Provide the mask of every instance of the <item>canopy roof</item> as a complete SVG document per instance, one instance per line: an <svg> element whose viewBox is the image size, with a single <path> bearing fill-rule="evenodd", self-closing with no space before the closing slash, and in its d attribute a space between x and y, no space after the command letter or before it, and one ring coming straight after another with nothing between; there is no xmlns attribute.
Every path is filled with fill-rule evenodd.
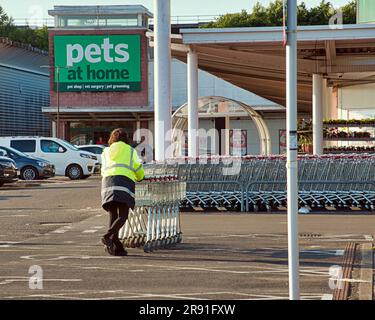
<svg viewBox="0 0 375 320"><path fill-rule="evenodd" d="M285 106L286 68L285 48L283 44L283 29L279 27L266 27L264 28L234 28L212 29L181 29L179 34L173 34L171 48L173 57L186 63L188 50L192 49L196 51L198 55L199 68L217 76L231 83L281 105ZM310 112L312 105L312 75L316 73L323 74L329 86L335 86L342 87L375 82L375 23L366 25L345 25L335 29L331 26L311 26L299 27L297 32L298 44L298 110L302 112ZM152 42L153 34L149 33Z"/></svg>

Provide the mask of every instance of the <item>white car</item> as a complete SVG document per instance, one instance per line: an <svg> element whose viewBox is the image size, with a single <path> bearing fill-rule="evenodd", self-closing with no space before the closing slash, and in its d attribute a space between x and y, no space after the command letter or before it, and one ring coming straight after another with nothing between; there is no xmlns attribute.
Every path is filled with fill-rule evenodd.
<svg viewBox="0 0 375 320"><path fill-rule="evenodd" d="M89 145L76 145L76 146L78 149L86 151L92 153L96 155L101 166L102 162L101 159L101 155L106 146L104 145L91 144Z"/></svg>
<svg viewBox="0 0 375 320"><path fill-rule="evenodd" d="M96 170L100 167L97 156L89 152L83 150L79 150L78 148L66 141L58 138L48 137L21 137L0 137L0 146L11 147L27 154L47 160L55 165L56 175L66 176L73 180L85 178L89 177Z"/></svg>

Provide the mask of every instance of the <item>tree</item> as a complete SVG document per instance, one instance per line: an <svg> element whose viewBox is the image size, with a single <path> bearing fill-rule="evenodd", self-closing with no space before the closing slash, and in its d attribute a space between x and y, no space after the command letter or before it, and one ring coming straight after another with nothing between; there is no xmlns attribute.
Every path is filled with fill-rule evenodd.
<svg viewBox="0 0 375 320"><path fill-rule="evenodd" d="M12 18L7 15L0 5L0 37L6 37L11 40L27 44L29 44L34 47L44 50L48 51L48 30L47 26L43 26L42 28L32 29L28 26L22 27L18 27L14 25Z"/></svg>
<svg viewBox="0 0 375 320"><path fill-rule="evenodd" d="M248 27L271 26L281 26L283 22L283 0L274 0L266 7L257 2L250 13L243 9L241 13L227 14L221 16L215 21L201 27L217 28L234 27ZM331 17L339 11L335 9L330 1L322 0L318 6L308 9L304 1L297 7L298 21L298 25L327 25ZM356 23L356 0L351 0L349 3L341 8L341 12L343 13L343 23Z"/></svg>
<svg viewBox="0 0 375 320"><path fill-rule="evenodd" d="M239 13L221 15L215 22L210 22L204 27L211 28L224 28L228 26L233 27L244 27L249 25L249 16L246 11L247 10L243 10Z"/></svg>
<svg viewBox="0 0 375 320"><path fill-rule="evenodd" d="M333 7L331 3L324 0L322 0L320 4L316 7L311 8L309 12L308 19L308 25L319 25L328 24L328 23L330 19L336 12Z"/></svg>
<svg viewBox="0 0 375 320"><path fill-rule="evenodd" d="M355 0L352 0L351 2L341 8L341 10L343 14L343 23L346 24L355 24L357 19L357 4Z"/></svg>
<svg viewBox="0 0 375 320"><path fill-rule="evenodd" d="M0 36L1 36L8 33L12 27L13 21L5 12L1 6L0 7Z"/></svg>

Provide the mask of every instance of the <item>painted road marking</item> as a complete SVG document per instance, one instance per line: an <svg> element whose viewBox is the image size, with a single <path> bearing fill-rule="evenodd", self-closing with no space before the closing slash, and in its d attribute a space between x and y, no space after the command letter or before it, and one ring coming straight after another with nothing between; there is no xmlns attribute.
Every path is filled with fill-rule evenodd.
<svg viewBox="0 0 375 320"><path fill-rule="evenodd" d="M65 229L58 229L53 231L50 233L62 234L67 232L69 230Z"/></svg>
<svg viewBox="0 0 375 320"><path fill-rule="evenodd" d="M7 218L22 217L28 217L31 215L0 215L0 218Z"/></svg>
<svg viewBox="0 0 375 320"><path fill-rule="evenodd" d="M342 256L344 255L344 250L301 250L300 253L308 253L324 255Z"/></svg>
<svg viewBox="0 0 375 320"><path fill-rule="evenodd" d="M7 296L2 298L5 299L37 298L54 298L63 299L86 300L92 300L90 299L100 300L131 299L162 298L193 300L210 300L209 295L227 295L235 297L238 300L287 300L290 298L286 295L257 294L236 292L206 292L184 293L169 293L171 294L163 293L130 293L124 290L89 290L87 291L79 291L81 292L71 291L62 293L40 294L34 294L23 296ZM328 294L320 295L322 294L306 293L301 293L301 300L319 300L324 298L328 300L332 300L332 295ZM108 296L102 296L106 294L113 294ZM241 296L245 298L239 298L238 296ZM98 295L103 295L100 297L96 296Z"/></svg>
<svg viewBox="0 0 375 320"><path fill-rule="evenodd" d="M18 277L15 279L6 279L0 282L0 285L5 285L10 284L16 282L29 282L30 278L28 277ZM83 280L81 279L47 279L43 278L43 282L80 282Z"/></svg>
<svg viewBox="0 0 375 320"><path fill-rule="evenodd" d="M8 248L16 244L18 244L22 242L17 242L5 241L1 241L0 248Z"/></svg>
<svg viewBox="0 0 375 320"><path fill-rule="evenodd" d="M85 230L81 232L84 233L95 233L100 230L97 230L93 229L95 230L90 229L89 230Z"/></svg>

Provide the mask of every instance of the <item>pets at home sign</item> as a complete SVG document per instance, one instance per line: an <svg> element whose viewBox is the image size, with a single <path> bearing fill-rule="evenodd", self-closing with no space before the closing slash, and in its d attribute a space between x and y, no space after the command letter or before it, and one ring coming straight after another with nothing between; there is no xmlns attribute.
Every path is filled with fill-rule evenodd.
<svg viewBox="0 0 375 320"><path fill-rule="evenodd" d="M141 91L141 54L140 35L88 35L84 36L68 35L56 35L54 38L54 51L55 91L58 82L60 91L64 92L95 91Z"/></svg>

